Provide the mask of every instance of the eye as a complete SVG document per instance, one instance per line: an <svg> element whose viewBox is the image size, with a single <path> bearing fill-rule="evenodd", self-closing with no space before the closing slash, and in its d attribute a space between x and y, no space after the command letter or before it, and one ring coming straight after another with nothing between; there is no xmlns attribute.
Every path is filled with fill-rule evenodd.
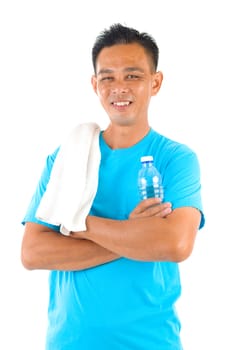
<svg viewBox="0 0 232 350"><path fill-rule="evenodd" d="M139 79L139 76L134 74L129 74L127 77L127 79L131 80L135 80Z"/></svg>
<svg viewBox="0 0 232 350"><path fill-rule="evenodd" d="M110 76L107 76L103 77L99 80L102 81L112 81L113 79L114 78Z"/></svg>

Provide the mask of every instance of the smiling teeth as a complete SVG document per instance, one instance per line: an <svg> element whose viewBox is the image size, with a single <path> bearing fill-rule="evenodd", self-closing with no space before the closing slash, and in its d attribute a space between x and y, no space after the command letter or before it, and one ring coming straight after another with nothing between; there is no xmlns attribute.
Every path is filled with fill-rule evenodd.
<svg viewBox="0 0 232 350"><path fill-rule="evenodd" d="M126 102L114 102L114 105L121 106L127 106L131 103L128 101Z"/></svg>

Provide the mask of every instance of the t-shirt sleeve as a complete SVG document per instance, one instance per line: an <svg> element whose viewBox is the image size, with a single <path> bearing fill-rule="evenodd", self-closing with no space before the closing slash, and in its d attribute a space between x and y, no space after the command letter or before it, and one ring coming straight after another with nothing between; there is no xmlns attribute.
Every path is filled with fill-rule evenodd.
<svg viewBox="0 0 232 350"><path fill-rule="evenodd" d="M50 224L37 219L36 216L36 212L39 205L42 197L45 191L50 178L51 171L57 154L59 150L59 148L57 148L52 154L47 157L45 165L35 191L32 197L29 205L23 220L22 221L23 226L26 222L32 222L47 226L51 228L56 231L59 231L60 227L58 226L52 225Z"/></svg>
<svg viewBox="0 0 232 350"><path fill-rule="evenodd" d="M201 195L200 168L198 158L196 154L186 146L183 146L175 150L174 154L170 158L165 173L164 181L164 185L165 201L171 201L173 209L188 206L194 207L198 209L201 213L201 220L200 224L199 229L203 227L205 222L203 211Z"/></svg>

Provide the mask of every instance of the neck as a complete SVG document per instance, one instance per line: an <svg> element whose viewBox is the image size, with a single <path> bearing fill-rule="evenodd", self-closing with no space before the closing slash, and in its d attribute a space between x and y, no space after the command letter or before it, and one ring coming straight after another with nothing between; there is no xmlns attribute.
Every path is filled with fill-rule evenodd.
<svg viewBox="0 0 232 350"><path fill-rule="evenodd" d="M107 128L103 133L103 137L105 141L112 149L127 148L132 146L139 142L142 138L146 136L150 129L150 128L149 124L143 127L138 130L138 126L133 127L135 128L123 126L117 126L110 124Z"/></svg>

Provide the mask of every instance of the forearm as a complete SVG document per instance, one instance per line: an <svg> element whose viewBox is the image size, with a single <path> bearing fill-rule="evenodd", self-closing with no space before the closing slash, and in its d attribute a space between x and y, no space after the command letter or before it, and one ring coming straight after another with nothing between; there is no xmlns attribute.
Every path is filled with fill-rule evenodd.
<svg viewBox="0 0 232 350"><path fill-rule="evenodd" d="M81 239L75 239L71 237L64 236L56 232L50 230L46 230L46 226L38 229L39 225L28 223L26 226L22 247L22 264L28 269L64 270L71 271L82 270L103 264L118 259L118 255L108 250L92 241Z"/></svg>
<svg viewBox="0 0 232 350"><path fill-rule="evenodd" d="M178 262L186 259L191 253L199 224L200 216L199 212L195 208L185 208L177 209L165 218L155 216L125 220L114 220L90 216L87 219L87 230L81 236L96 243L120 256L123 256L132 259L146 261L173 261ZM77 236L79 233L73 234Z"/></svg>
<svg viewBox="0 0 232 350"><path fill-rule="evenodd" d="M166 260L169 255L170 257L171 244L167 244L165 228L165 222L160 223L166 219L154 218L127 220L120 221L118 220L113 220L96 217L88 217L88 229L86 233L86 238L122 256L133 259L146 261L161 260ZM154 222L156 227L156 233L154 233Z"/></svg>

